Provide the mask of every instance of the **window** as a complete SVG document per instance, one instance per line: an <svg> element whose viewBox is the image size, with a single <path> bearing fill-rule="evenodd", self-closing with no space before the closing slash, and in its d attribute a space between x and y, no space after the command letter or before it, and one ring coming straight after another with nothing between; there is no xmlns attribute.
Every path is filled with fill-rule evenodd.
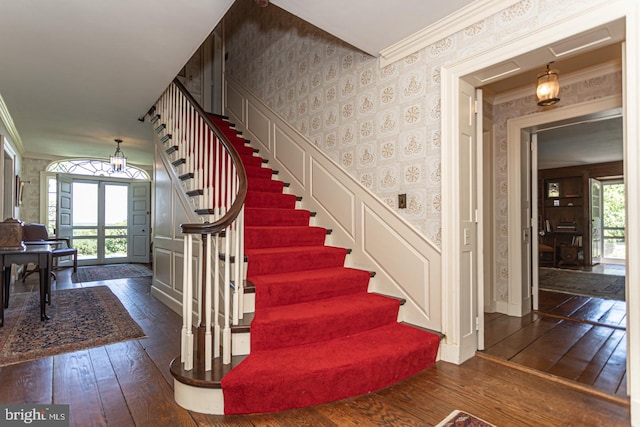
<svg viewBox="0 0 640 427"><path fill-rule="evenodd" d="M604 258L615 260L624 260L626 256L625 219L625 200L624 183L620 180L616 181L602 181L603 203L603 228Z"/></svg>
<svg viewBox="0 0 640 427"><path fill-rule="evenodd" d="M104 176L114 178L121 178L137 180L149 180L150 178L147 172L134 166L129 166L121 172L114 172L110 163L103 160L89 159L75 159L73 160L66 160L54 162L47 167L47 171L50 172L94 176Z"/></svg>
<svg viewBox="0 0 640 427"><path fill-rule="evenodd" d="M41 219L45 224L50 234L55 235L56 220L57 186L56 173L80 175L97 177L118 178L130 180L150 180L149 174L142 169L132 166L128 166L123 172L113 172L110 163L104 160L92 159L70 159L66 160L56 161L49 164L44 175L45 200L43 201L46 211L41 214Z"/></svg>

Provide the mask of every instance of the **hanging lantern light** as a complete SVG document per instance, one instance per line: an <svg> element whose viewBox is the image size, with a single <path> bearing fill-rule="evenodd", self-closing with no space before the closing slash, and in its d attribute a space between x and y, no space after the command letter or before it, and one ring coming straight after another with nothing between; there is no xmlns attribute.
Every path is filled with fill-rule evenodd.
<svg viewBox="0 0 640 427"><path fill-rule="evenodd" d="M126 158L124 154L120 149L120 143L122 143L122 139L115 139L117 146L115 153L110 157L110 163L112 167L112 172L123 172L126 168Z"/></svg>
<svg viewBox="0 0 640 427"><path fill-rule="evenodd" d="M560 89L558 78L558 71L550 68L550 64L549 62L545 72L538 75L537 78L537 84L536 93L538 100L538 106L547 106L555 104L560 101L559 95Z"/></svg>

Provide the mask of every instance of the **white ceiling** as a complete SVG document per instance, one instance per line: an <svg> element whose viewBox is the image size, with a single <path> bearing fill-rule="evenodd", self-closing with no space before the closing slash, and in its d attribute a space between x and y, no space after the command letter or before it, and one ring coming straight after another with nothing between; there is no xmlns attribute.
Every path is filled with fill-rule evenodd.
<svg viewBox="0 0 640 427"><path fill-rule="evenodd" d="M233 0L190 0L186 2L171 0L116 0L102 1L70 0L59 1L37 0L3 1L0 17L0 92L21 138L25 155L38 157L57 156L66 157L83 156L104 158L115 150L115 138L123 139L122 148L131 163L143 165L152 165L153 153L149 127L137 121L151 106L220 20Z"/></svg>
<svg viewBox="0 0 640 427"><path fill-rule="evenodd" d="M171 0L112 0L100 2L81 0L20 0L3 2L0 17L0 91L20 136L24 155L34 157L66 157L81 156L105 158L115 150L115 138L123 139L122 148L131 163L145 166L153 163L150 128L136 120L145 113L214 28L234 0L190 0L186 2ZM452 0L445 2L417 0L397 0L393 2L378 0L325 0L318 2L291 0L274 0L274 4L287 9L366 52L374 54L471 2L471 0Z"/></svg>
<svg viewBox="0 0 640 427"><path fill-rule="evenodd" d="M623 159L623 128L622 117L618 116L610 118L583 121L562 126L548 130L538 131L538 169L546 169L570 166L577 166L596 163L616 161Z"/></svg>
<svg viewBox="0 0 640 427"><path fill-rule="evenodd" d="M32 157L70 157L81 156L105 158L115 150L114 138L123 139L122 148L131 163L143 166L153 164L150 128L136 119L144 114L217 24L234 0L192 0L185 2L170 0L112 0L105 2L78 0L51 1L43 0L21 0L3 3L0 15L0 92L21 138L23 154ZM325 0L318 2L291 0L272 0L272 4L283 8L364 51L374 55L461 8L475 2L470 0L429 1L423 0L397 0L393 2L378 0ZM517 85L518 72L501 79L482 82L501 92ZM543 61L526 66L529 73L534 73Z"/></svg>
<svg viewBox="0 0 640 427"><path fill-rule="evenodd" d="M328 0L316 1L284 0L270 0L273 4L311 23L373 56L378 56L381 51L446 17L456 11L474 2L474 0L391 0Z"/></svg>

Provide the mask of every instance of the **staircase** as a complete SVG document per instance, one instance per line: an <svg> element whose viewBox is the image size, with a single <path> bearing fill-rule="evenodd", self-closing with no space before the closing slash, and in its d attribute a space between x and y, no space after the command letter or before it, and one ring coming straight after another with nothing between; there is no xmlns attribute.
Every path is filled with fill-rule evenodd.
<svg viewBox="0 0 640 427"><path fill-rule="evenodd" d="M240 350L247 357L234 354L233 362L213 371L223 372L221 382L209 381L189 372L178 358L172 364L172 372L178 381L191 386L209 388L220 386L223 392L223 414L241 414L271 412L328 402L381 389L411 376L435 363L440 339L438 335L397 321L402 300L368 292L369 282L374 276L372 272L346 267L347 249L328 245L324 242L332 231L310 224L313 213L296 207L301 203L296 196L288 193L286 184L276 179L276 174L225 117L209 115L209 119L237 150L246 171L247 189L244 207L244 223L243 252L246 263L245 299L255 292L253 304L246 305L255 312L246 314L247 324L239 333L248 333L250 349Z"/></svg>

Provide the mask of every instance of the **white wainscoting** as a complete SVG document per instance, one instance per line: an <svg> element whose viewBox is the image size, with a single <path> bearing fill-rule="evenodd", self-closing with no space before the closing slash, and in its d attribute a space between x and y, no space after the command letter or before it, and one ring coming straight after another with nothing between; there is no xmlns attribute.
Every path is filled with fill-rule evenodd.
<svg viewBox="0 0 640 427"><path fill-rule="evenodd" d="M370 291L407 299L400 320L438 331L442 331L441 289L441 255L438 249L378 198L347 173L263 103L234 81L228 80L225 85L226 98L224 102L225 114L254 146L260 148L260 155L269 160L269 167L279 171L278 179L291 183L289 192L303 197L300 207L317 212L313 223L333 230L327 239L327 244L348 248L353 251L347 258L347 265L375 272L376 276L371 280Z"/></svg>
<svg viewBox="0 0 640 427"><path fill-rule="evenodd" d="M166 160L162 153L156 152L156 161L154 167L154 181L155 185L154 200L153 239L153 255L154 279L151 289L151 294L177 313L182 315L183 269L184 269L183 236L180 225L184 223L200 222L189 201L183 193L181 187L181 182L173 168ZM193 254L194 271L198 271L197 262L198 247L200 240L196 238L194 242ZM193 295L197 298L197 293L194 288ZM156 150L163 149L157 146ZM194 302L194 307L198 306Z"/></svg>

